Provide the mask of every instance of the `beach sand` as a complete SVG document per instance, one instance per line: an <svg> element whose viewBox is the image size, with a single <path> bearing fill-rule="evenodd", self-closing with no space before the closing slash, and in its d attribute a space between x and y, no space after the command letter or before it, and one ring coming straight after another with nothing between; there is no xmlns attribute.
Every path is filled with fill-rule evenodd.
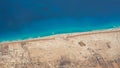
<svg viewBox="0 0 120 68"><path fill-rule="evenodd" d="M74 33L55 35L47 37L34 39L27 40L21 41L9 42L5 42L0 44L0 68L120 68L120 30L119 28L117 29L107 30L95 31L80 33Z"/></svg>

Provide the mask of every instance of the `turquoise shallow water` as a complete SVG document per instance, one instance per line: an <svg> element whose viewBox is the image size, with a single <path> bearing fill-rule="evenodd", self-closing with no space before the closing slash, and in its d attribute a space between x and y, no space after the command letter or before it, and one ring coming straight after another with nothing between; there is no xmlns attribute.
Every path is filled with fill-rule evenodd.
<svg viewBox="0 0 120 68"><path fill-rule="evenodd" d="M118 0L77 0L36 0L5 0L1 0L0 3L0 42L5 41L20 40L24 40L24 39L40 37L53 35L53 33L56 34L67 33L80 32L84 32L93 30L97 30L113 28L118 27L120 26L120 4L119 6L120 1Z"/></svg>
<svg viewBox="0 0 120 68"><path fill-rule="evenodd" d="M1 36L0 40L1 42L4 41L11 41L20 40L24 40L30 38L34 38L48 36L55 34L71 33L78 32L83 32L95 30L109 29L118 27L120 26L120 22L119 21L109 22L104 23L102 22L92 20L94 21L89 20L91 21L87 20L83 21L77 19L67 18L58 19L54 18L56 19L50 19L47 21L48 20L42 21L37 21L33 23L29 24L25 27L24 27L20 30L18 30L14 32L8 32L2 36ZM41 23L45 23L43 24L41 26Z"/></svg>

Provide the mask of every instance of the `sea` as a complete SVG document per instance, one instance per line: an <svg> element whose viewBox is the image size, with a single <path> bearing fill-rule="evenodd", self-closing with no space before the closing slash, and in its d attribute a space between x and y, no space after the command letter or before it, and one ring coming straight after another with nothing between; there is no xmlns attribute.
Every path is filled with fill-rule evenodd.
<svg viewBox="0 0 120 68"><path fill-rule="evenodd" d="M58 34L70 33L81 32L86 32L95 30L110 29L115 28L119 28L120 26L120 0L0 0L0 42L10 41L23 40L29 39L32 38L43 37Z"/></svg>

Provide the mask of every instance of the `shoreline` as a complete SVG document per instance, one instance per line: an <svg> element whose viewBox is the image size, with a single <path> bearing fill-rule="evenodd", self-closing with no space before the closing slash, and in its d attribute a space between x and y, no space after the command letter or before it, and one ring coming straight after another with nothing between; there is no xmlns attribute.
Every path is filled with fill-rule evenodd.
<svg viewBox="0 0 120 68"><path fill-rule="evenodd" d="M86 32L77 33L61 34L53 35L51 36L34 39L21 41L12 42L0 44L0 52L1 57L0 59L4 59L0 61L2 67L11 68L18 67L16 68L21 68L25 67L29 68L33 67L32 68L38 67L37 68L41 67L42 68L54 68L59 67L70 68L74 67L75 68L111 68L111 66L114 68L120 68L120 29L119 28L115 29L111 29L101 30ZM65 66L64 64L61 64L65 62Z"/></svg>
<svg viewBox="0 0 120 68"><path fill-rule="evenodd" d="M60 37L60 36L64 37L64 36L68 38L79 36L84 35L96 34L103 33L107 33L111 32L109 33L114 32L119 32L120 31L120 27L116 27L114 28L104 29L94 30L82 32L79 32L67 33L56 34L47 36L34 38L29 38L24 40L20 40L6 41L0 42L0 44L11 44L15 43L28 42L38 41L42 40L46 41L44 40L52 40L56 38L56 37Z"/></svg>

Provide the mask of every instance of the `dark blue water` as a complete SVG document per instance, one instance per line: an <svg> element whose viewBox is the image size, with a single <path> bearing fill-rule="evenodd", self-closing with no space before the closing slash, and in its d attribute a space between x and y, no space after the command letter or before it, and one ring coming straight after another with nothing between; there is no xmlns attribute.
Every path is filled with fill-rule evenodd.
<svg viewBox="0 0 120 68"><path fill-rule="evenodd" d="M5 41L17 40L22 39L35 38L41 36L48 36L54 34L68 33L75 32L81 32L94 30L107 29L115 27L113 26L119 27L120 25L120 0L0 0L0 42Z"/></svg>

